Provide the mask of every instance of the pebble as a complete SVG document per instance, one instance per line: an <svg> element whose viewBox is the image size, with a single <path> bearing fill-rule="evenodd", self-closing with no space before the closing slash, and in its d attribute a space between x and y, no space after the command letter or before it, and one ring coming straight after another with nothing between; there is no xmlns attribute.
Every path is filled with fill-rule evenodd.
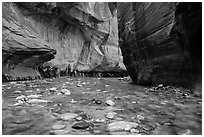
<svg viewBox="0 0 204 137"><path fill-rule="evenodd" d="M31 99L27 102L32 104L35 103L47 103L52 101L38 99Z"/></svg>
<svg viewBox="0 0 204 137"><path fill-rule="evenodd" d="M81 119L82 121L82 117L78 116L77 118L76 116L76 120L80 121Z"/></svg>
<svg viewBox="0 0 204 137"><path fill-rule="evenodd" d="M48 90L52 92L57 92L57 88L55 87L53 87Z"/></svg>
<svg viewBox="0 0 204 137"><path fill-rule="evenodd" d="M107 99L106 104L110 106L114 106L115 104L112 100L108 100Z"/></svg>
<svg viewBox="0 0 204 137"><path fill-rule="evenodd" d="M19 106L23 104L24 103L16 103L12 106Z"/></svg>
<svg viewBox="0 0 204 137"><path fill-rule="evenodd" d="M33 92L32 90L31 90L27 90L29 91L24 91L28 93Z"/></svg>
<svg viewBox="0 0 204 137"><path fill-rule="evenodd" d="M116 113L112 112L107 113L105 116L107 117L105 118L113 119L115 117Z"/></svg>
<svg viewBox="0 0 204 137"><path fill-rule="evenodd" d="M70 102L73 103L75 103L78 102L73 99L72 98Z"/></svg>
<svg viewBox="0 0 204 137"><path fill-rule="evenodd" d="M102 101L100 100L95 100L95 102L94 100L95 104L102 104Z"/></svg>
<svg viewBox="0 0 204 137"><path fill-rule="evenodd" d="M53 125L52 128L52 129L57 130L58 130L62 129L66 127L65 125L61 125L55 124L57 125Z"/></svg>
<svg viewBox="0 0 204 137"><path fill-rule="evenodd" d="M26 100L26 96L24 95L20 95L22 96L16 97L16 101L19 100Z"/></svg>
<svg viewBox="0 0 204 137"><path fill-rule="evenodd" d="M66 121L69 120L73 119L79 116L77 115L79 114L73 113L66 113L59 115L59 118Z"/></svg>
<svg viewBox="0 0 204 137"><path fill-rule="evenodd" d="M140 115L137 115L137 119L140 120L144 120L144 117Z"/></svg>
<svg viewBox="0 0 204 137"><path fill-rule="evenodd" d="M185 133L181 134L184 135L192 135L192 134L191 130L188 129Z"/></svg>
<svg viewBox="0 0 204 137"><path fill-rule="evenodd" d="M136 128L138 125L138 123L131 122L119 121L115 121L115 122L108 124L108 130L112 132L115 131L119 131L126 130L126 131L131 129L132 128Z"/></svg>
<svg viewBox="0 0 204 137"><path fill-rule="evenodd" d="M66 95L70 95L72 93L67 89L62 89L61 92L62 93Z"/></svg>
<svg viewBox="0 0 204 137"><path fill-rule="evenodd" d="M53 131L49 134L57 135L61 135L68 134L70 132L66 130L55 130Z"/></svg>
<svg viewBox="0 0 204 137"><path fill-rule="evenodd" d="M80 84L75 85L78 87L79 87L83 86Z"/></svg>
<svg viewBox="0 0 204 137"><path fill-rule="evenodd" d="M21 93L23 91L16 90L18 91L14 91L14 93Z"/></svg>
<svg viewBox="0 0 204 137"><path fill-rule="evenodd" d="M31 98L36 99L42 97L42 95L30 95L26 97L30 99Z"/></svg>
<svg viewBox="0 0 204 137"><path fill-rule="evenodd" d="M132 128L130 131L130 133L138 133L141 132L137 129Z"/></svg>
<svg viewBox="0 0 204 137"><path fill-rule="evenodd" d="M158 88L163 87L163 84L160 84L157 86Z"/></svg>
<svg viewBox="0 0 204 137"><path fill-rule="evenodd" d="M91 124L86 122L80 122L78 123L77 123L73 125L72 124L72 128L77 129L87 129L90 125L91 127Z"/></svg>
<svg viewBox="0 0 204 137"><path fill-rule="evenodd" d="M92 131L94 134L103 134L103 131L96 129Z"/></svg>

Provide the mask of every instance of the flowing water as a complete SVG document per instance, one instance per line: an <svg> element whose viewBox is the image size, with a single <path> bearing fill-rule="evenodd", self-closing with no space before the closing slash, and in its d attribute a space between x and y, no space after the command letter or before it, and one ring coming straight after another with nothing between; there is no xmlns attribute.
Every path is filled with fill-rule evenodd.
<svg viewBox="0 0 204 137"><path fill-rule="evenodd" d="M5 135L18 135L22 134L31 135L67 134L74 135L80 134L87 135L92 134L115 135L126 134L124 135L135 134L159 135L194 134L192 135L202 134L202 96L199 94L195 94L186 89L173 87L163 87L163 86L155 88L139 86L128 83L121 78L102 78L80 77L63 77L63 78L26 81L10 82L2 84L2 133ZM137 126L123 129L121 124L119 129L111 130L111 124L118 121L137 123Z"/></svg>

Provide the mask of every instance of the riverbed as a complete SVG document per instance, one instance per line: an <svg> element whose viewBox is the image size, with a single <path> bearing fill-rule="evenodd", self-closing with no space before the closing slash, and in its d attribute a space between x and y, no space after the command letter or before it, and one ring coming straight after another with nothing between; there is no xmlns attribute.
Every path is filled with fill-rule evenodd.
<svg viewBox="0 0 204 137"><path fill-rule="evenodd" d="M156 87L148 87L131 84L131 82L124 78L80 77L63 77L61 78L47 79L27 81L19 81L3 83L2 86L2 134L7 135L62 135L66 134L71 135L124 135L181 135L185 134L190 135L202 135L202 95L196 92L180 87L174 87L160 84Z"/></svg>

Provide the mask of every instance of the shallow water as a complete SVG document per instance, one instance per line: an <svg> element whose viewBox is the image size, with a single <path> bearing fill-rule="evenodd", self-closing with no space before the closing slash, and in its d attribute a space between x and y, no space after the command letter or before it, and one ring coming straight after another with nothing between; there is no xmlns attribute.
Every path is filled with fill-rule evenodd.
<svg viewBox="0 0 204 137"><path fill-rule="evenodd" d="M3 83L2 88L2 133L6 135L21 134L41 135L58 134L68 134L72 135L83 134L101 134L105 135L110 134L149 134L164 135L191 134L195 135L202 134L202 100L201 96L196 96L193 94L184 95L182 91L186 90L182 88L177 88L178 91L172 91L174 87L164 90L156 92L151 92L147 90L151 87L146 87L134 85L115 78L98 78L80 77L70 78L64 77L57 79L49 79L29 81L23 81ZM137 133L130 133L130 131L110 131L107 125L115 121L124 121L138 123ZM16 106L13 105L17 103L16 98L22 95L37 95L35 94L42 95L39 99L48 101L50 102L27 103L25 102ZM57 117L61 114L69 113L67 112L77 114L83 119L78 119L74 118L69 120L64 120ZM80 123L87 128L77 129L72 127L75 123ZM116 104L113 107L106 104L107 99L112 101ZM114 118L107 118L105 114L115 112ZM63 89L67 89L72 93L67 95L60 92ZM53 125L66 125L64 126L56 126L62 128L57 130L53 129ZM48 90L53 87L57 88L55 91Z"/></svg>

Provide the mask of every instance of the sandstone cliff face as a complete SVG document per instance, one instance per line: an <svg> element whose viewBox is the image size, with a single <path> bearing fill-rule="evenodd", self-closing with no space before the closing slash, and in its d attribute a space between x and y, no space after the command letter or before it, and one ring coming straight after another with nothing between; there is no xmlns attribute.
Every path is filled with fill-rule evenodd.
<svg viewBox="0 0 204 137"><path fill-rule="evenodd" d="M185 7L183 5L176 3L120 3L118 7L119 30L120 44L124 58L124 62L131 77L135 83L140 84L145 84L149 85L162 83L165 84L188 85L193 82L193 75L201 75L201 73L195 73L195 61L202 58L194 56L196 51L202 48L201 39L199 39L201 35L201 24L194 21L201 22L200 9L202 9L201 6L197 6L197 10L188 11L189 7ZM197 26L194 31L190 30L190 24ZM193 42L192 40L197 35L194 33L198 33L198 37L197 42ZM194 48L196 43L198 43L196 46L198 48ZM201 70L201 66L199 66L199 70ZM199 51L199 56L202 55ZM181 7L184 7L182 10Z"/></svg>
<svg viewBox="0 0 204 137"><path fill-rule="evenodd" d="M3 7L2 12L3 10L2 25L3 23L2 32L2 66L3 80L15 80L25 78L31 78L29 79L39 78L40 76L39 72L36 70L38 66L43 64L43 63L52 59L53 59L56 52L55 50L51 48L49 43L45 41L36 33L34 28L31 28L34 26L29 25L29 23L20 12L19 10L10 3L3 3Z"/></svg>
<svg viewBox="0 0 204 137"><path fill-rule="evenodd" d="M23 78L29 76L31 70L33 71L33 75L40 76L37 68L40 66L41 70L48 67L57 68L64 72L68 70L73 71L75 70L80 71L113 71L117 72L126 70L124 65L121 51L118 45L118 24L116 15L112 14L107 3L41 3L3 3L3 74L14 77L10 79L15 79L16 77ZM19 54L14 54L19 50ZM28 74L23 71L27 70Z"/></svg>

